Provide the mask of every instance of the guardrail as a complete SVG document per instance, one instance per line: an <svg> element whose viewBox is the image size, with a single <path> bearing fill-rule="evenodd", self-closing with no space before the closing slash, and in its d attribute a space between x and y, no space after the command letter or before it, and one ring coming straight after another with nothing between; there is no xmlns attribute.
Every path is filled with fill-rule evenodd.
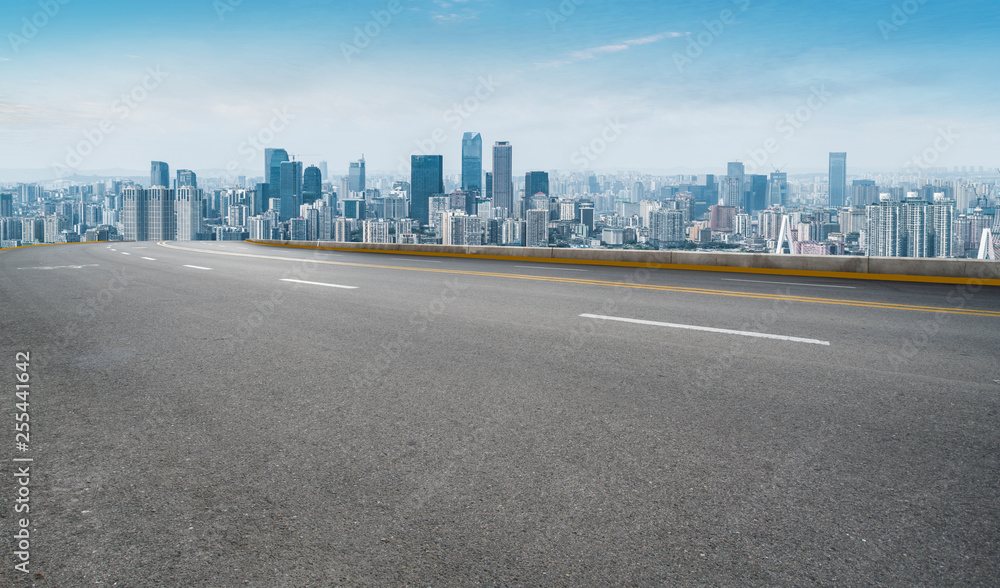
<svg viewBox="0 0 1000 588"><path fill-rule="evenodd" d="M324 241L246 240L256 244L301 248L395 254L508 260L551 263L596 265L780 275L942 283L975 283L1000 287L1000 261L964 259L915 258L894 258L859 256L782 255L775 254L720 252L696 252L673 250L645 251L637 250L430 245L388 244Z"/></svg>

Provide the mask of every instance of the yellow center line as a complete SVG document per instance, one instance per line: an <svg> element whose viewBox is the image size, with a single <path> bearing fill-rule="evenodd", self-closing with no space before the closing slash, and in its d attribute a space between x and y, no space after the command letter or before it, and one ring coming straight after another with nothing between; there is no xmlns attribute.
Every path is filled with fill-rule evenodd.
<svg viewBox="0 0 1000 588"><path fill-rule="evenodd" d="M735 291L646 284L627 282L616 282L579 278L519 274L436 268L401 266L299 258L201 249L185 247L159 242L158 245L168 248L217 255L224 255L275 260L308 262L342 266L474 276L587 285L641 289L660 291L757 299L773 300L884 309L969 315L1000 318L1000 311L994 311L874 302L775 294L739 292Z"/></svg>

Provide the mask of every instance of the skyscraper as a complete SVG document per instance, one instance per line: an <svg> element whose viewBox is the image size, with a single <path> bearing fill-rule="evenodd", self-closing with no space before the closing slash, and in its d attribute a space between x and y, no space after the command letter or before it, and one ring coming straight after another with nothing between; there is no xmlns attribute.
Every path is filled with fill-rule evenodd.
<svg viewBox="0 0 1000 588"><path fill-rule="evenodd" d="M767 208L768 177L765 175L755 175L750 176L748 196L746 204L746 213L751 214Z"/></svg>
<svg viewBox="0 0 1000 588"><path fill-rule="evenodd" d="M741 162L729 162L726 175L723 180L719 201L720 205L738 208L745 208L745 175L744 164Z"/></svg>
<svg viewBox="0 0 1000 588"><path fill-rule="evenodd" d="M829 184L829 206L838 208L845 206L847 189L846 176L846 152L831 152L829 155L829 174L828 178Z"/></svg>
<svg viewBox="0 0 1000 588"><path fill-rule="evenodd" d="M494 144L493 151L493 182L492 191L494 208L505 210L501 214L505 217L511 217L515 213L512 171L512 147L509 142L499 141Z"/></svg>
<svg viewBox="0 0 1000 588"><path fill-rule="evenodd" d="M492 204L493 192L493 172L486 172L485 175L483 197L491 201Z"/></svg>
<svg viewBox="0 0 1000 588"><path fill-rule="evenodd" d="M864 207L878 202L878 187L874 180L864 180L854 180L852 183L852 190L851 205L854 207Z"/></svg>
<svg viewBox="0 0 1000 588"><path fill-rule="evenodd" d="M0 217L13 217L13 194L8 193L0 194Z"/></svg>
<svg viewBox="0 0 1000 588"><path fill-rule="evenodd" d="M279 198L280 192L280 174L281 164L290 160L285 149L265 148L265 174L264 185L257 188L260 193L259 197L262 202L267 202L273 198Z"/></svg>
<svg viewBox="0 0 1000 588"><path fill-rule="evenodd" d="M900 225L901 207L900 203L895 201L884 201L879 204L868 205L867 210L867 218L865 240L866 253L870 256L891 257L899 257L905 249L905 234Z"/></svg>
<svg viewBox="0 0 1000 588"><path fill-rule="evenodd" d="M905 232L904 248L900 255L906 257L924 258L933 256L932 240L933 228L933 219L929 219L929 202L916 200L908 201L902 204L901 219L901 230Z"/></svg>
<svg viewBox="0 0 1000 588"><path fill-rule="evenodd" d="M443 174L443 155L411 155L411 176L410 180L411 192L410 212L412 217L423 225L430 225L429 210L429 201L432 196L444 193Z"/></svg>
<svg viewBox="0 0 1000 588"><path fill-rule="evenodd" d="M525 247L548 247L549 243L548 232L548 225L550 213L548 209L530 209L526 211L526 218L524 244Z"/></svg>
<svg viewBox="0 0 1000 588"><path fill-rule="evenodd" d="M349 169L349 183L348 188L350 192L359 193L364 193L366 188L365 181L365 161L363 155L358 162L350 162Z"/></svg>
<svg viewBox="0 0 1000 588"><path fill-rule="evenodd" d="M147 210L147 239L151 241L172 240L176 239L176 223L174 202L175 198L175 190L162 186L156 186L148 189Z"/></svg>
<svg viewBox="0 0 1000 588"><path fill-rule="evenodd" d="M280 164L280 187L279 196L281 203L281 210L278 218L283 221L298 216L299 207L302 203L302 180L303 170L301 161L285 161Z"/></svg>
<svg viewBox="0 0 1000 588"><path fill-rule="evenodd" d="M954 222L955 206L954 201L949 201L944 200L937 201L932 205L934 238L933 256L942 258L954 257Z"/></svg>
<svg viewBox="0 0 1000 588"><path fill-rule="evenodd" d="M147 219L148 197L148 191L138 186L128 186L122 189L122 209L123 237L127 240L144 241L148 240Z"/></svg>
<svg viewBox="0 0 1000 588"><path fill-rule="evenodd" d="M549 181L549 176L547 172L539 171L526 172L525 179L525 190L524 195L525 199L531 198L538 193L542 193L546 196L550 196Z"/></svg>
<svg viewBox="0 0 1000 588"><path fill-rule="evenodd" d="M151 161L150 187L161 186L165 188L170 188L169 167L167 163L159 161Z"/></svg>
<svg viewBox="0 0 1000 588"><path fill-rule="evenodd" d="M316 166L310 166L305 169L304 173L302 193L303 197L302 204L311 204L322 197L322 169Z"/></svg>
<svg viewBox="0 0 1000 588"><path fill-rule="evenodd" d="M193 186L186 186L177 189L175 202L176 230L176 240L189 241L198 239L202 229L202 206L203 194L201 190Z"/></svg>
<svg viewBox="0 0 1000 588"><path fill-rule="evenodd" d="M462 145L462 189L469 193L475 192L482 193L482 140L480 134L467 132L463 134Z"/></svg>
<svg viewBox="0 0 1000 588"><path fill-rule="evenodd" d="M787 173L776 171L770 175L767 193L767 207L778 207L785 206L787 202Z"/></svg>
<svg viewBox="0 0 1000 588"><path fill-rule="evenodd" d="M176 173L176 182L175 189L180 189L184 187L197 187L197 180L196 175L192 170L180 169Z"/></svg>
<svg viewBox="0 0 1000 588"><path fill-rule="evenodd" d="M544 194L546 200L545 207L549 207L548 200L550 190L549 185L549 176L547 172L539 171L533 171L525 173L525 186L522 200L518 209L518 217L524 211L534 208L541 208L541 206L532 205L533 199L538 193ZM558 219L558 213L554 216Z"/></svg>

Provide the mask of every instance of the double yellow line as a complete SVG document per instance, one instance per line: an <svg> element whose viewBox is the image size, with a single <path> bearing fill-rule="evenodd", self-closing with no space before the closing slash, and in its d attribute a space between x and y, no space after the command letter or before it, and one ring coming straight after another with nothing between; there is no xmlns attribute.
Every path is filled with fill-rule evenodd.
<svg viewBox="0 0 1000 588"><path fill-rule="evenodd" d="M722 290L608 281L577 278L541 276L521 274L415 267L308 259L190 248L160 242L158 245L168 248L203 253L285 261L299 261L344 266L474 276L586 285L639 289L659 291L758 299L884 309L967 315L1000 318L1000 311L979 310L971 309L912 305L774 294L752 293Z"/></svg>

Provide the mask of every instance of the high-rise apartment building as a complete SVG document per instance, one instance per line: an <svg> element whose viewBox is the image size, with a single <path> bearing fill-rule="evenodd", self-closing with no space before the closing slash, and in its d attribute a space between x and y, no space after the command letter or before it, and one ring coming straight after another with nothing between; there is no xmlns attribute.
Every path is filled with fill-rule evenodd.
<svg viewBox="0 0 1000 588"><path fill-rule="evenodd" d="M685 230L684 211L674 209L660 208L652 213L650 219L650 238L661 247L683 245L686 239Z"/></svg>
<svg viewBox="0 0 1000 588"><path fill-rule="evenodd" d="M891 201L887 200L867 207L867 219L865 237L865 248L868 256L891 257L899 257L905 248L904 237L905 233L900 230L901 212L901 203L897 201Z"/></svg>
<svg viewBox="0 0 1000 588"><path fill-rule="evenodd" d="M847 156L846 152L831 152L829 155L829 172L828 176L829 190L829 206L838 208L845 206L847 194L846 169L846 160Z"/></svg>
<svg viewBox="0 0 1000 588"><path fill-rule="evenodd" d="M505 217L515 216L513 179L512 174L512 145L506 141L499 141L494 144L493 151L493 174L492 197L495 209L502 209Z"/></svg>
<svg viewBox="0 0 1000 588"><path fill-rule="evenodd" d="M943 200L934 203L931 207L933 222L934 241L933 246L933 257L946 258L954 257L955 249L954 227L955 211L955 201Z"/></svg>
<svg viewBox="0 0 1000 588"><path fill-rule="evenodd" d="M174 240L176 236L176 223L174 205L175 191L169 188L157 186L148 189L147 220L147 237L149 241Z"/></svg>
<svg viewBox="0 0 1000 588"><path fill-rule="evenodd" d="M144 241L148 240L148 231L147 227L148 191L140 186L127 186L122 189L122 204L121 219L123 226L123 238L127 240Z"/></svg>
<svg viewBox="0 0 1000 588"><path fill-rule="evenodd" d="M852 183L851 204L853 207L864 208L871 204L878 204L878 187L874 180L861 179L863 180L854 180Z"/></svg>
<svg viewBox="0 0 1000 588"><path fill-rule="evenodd" d="M529 247L548 247L549 242L548 235L548 226L550 211L547 209L531 209L526 211L524 246Z"/></svg>
<svg viewBox="0 0 1000 588"><path fill-rule="evenodd" d="M202 210L203 202L203 191L193 186L187 186L177 189L174 203L176 220L176 239L182 241L189 241L199 239L203 224Z"/></svg>
<svg viewBox="0 0 1000 588"><path fill-rule="evenodd" d="M931 257L933 250L931 241L932 237L933 224L929 214L929 203L925 201L913 200L902 203L901 214L901 229L905 232L904 241L904 248L900 255L902 257L911 257L920 258Z"/></svg>

